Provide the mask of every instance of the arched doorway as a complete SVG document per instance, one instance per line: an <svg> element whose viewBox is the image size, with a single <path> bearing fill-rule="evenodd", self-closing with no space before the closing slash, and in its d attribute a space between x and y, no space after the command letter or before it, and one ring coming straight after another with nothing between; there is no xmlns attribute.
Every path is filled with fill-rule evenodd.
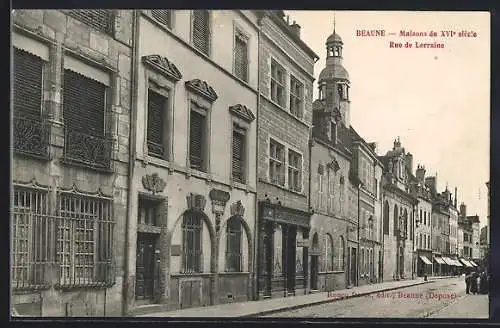
<svg viewBox="0 0 500 328"><path fill-rule="evenodd" d="M318 288L318 284L319 260L319 256L318 252L319 248L319 242L318 235L316 232L313 236L312 242L311 263L310 289L313 290L317 290Z"/></svg>

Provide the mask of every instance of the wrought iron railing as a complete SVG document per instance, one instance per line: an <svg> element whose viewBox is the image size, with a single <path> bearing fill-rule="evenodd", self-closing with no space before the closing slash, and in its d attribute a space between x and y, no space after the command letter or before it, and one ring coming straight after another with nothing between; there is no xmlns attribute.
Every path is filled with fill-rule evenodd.
<svg viewBox="0 0 500 328"><path fill-rule="evenodd" d="M148 140L147 143L148 150L148 154L153 157L163 159L165 158L165 147L161 144L156 143Z"/></svg>
<svg viewBox="0 0 500 328"><path fill-rule="evenodd" d="M201 250L198 250L188 249L184 251L183 256L183 273L199 273L203 272L203 254Z"/></svg>
<svg viewBox="0 0 500 328"><path fill-rule="evenodd" d="M66 162L77 163L88 167L100 169L111 169L111 159L113 144L113 140L106 136L92 134L73 131L67 129L65 135L64 159Z"/></svg>
<svg viewBox="0 0 500 328"><path fill-rule="evenodd" d="M49 130L47 124L44 123L42 119L35 119L16 116L13 120L13 146L14 152L42 157L48 157L49 151L48 153Z"/></svg>
<svg viewBox="0 0 500 328"><path fill-rule="evenodd" d="M105 220L84 220L76 218L28 213L21 211L14 211L12 219L11 258L11 281L13 290L32 290L48 288L52 285L59 288L94 287L109 287L115 283L115 267L112 259L114 227L114 222ZM82 221L86 227L84 232L81 227Z"/></svg>

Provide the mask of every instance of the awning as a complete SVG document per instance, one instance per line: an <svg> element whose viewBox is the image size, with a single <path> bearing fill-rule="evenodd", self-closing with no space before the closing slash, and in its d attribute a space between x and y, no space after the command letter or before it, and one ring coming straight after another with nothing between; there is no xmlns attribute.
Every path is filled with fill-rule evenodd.
<svg viewBox="0 0 500 328"><path fill-rule="evenodd" d="M473 265L471 263L464 259L460 259L461 262L467 267L473 267Z"/></svg>
<svg viewBox="0 0 500 328"><path fill-rule="evenodd" d="M446 264L443 260L443 259L439 257L435 257L434 260L439 264Z"/></svg>
<svg viewBox="0 0 500 328"><path fill-rule="evenodd" d="M432 262L428 260L429 259L425 256L420 256L420 257L425 264L432 265Z"/></svg>
<svg viewBox="0 0 500 328"><path fill-rule="evenodd" d="M474 261L470 260L469 261L473 266L477 267L478 266Z"/></svg>
<svg viewBox="0 0 500 328"><path fill-rule="evenodd" d="M445 263L446 264L451 266L455 266L454 262L449 258L447 257L442 257L442 258Z"/></svg>
<svg viewBox="0 0 500 328"><path fill-rule="evenodd" d="M453 259L453 260L455 264L455 266L460 267L464 266L460 263L461 262L455 259Z"/></svg>

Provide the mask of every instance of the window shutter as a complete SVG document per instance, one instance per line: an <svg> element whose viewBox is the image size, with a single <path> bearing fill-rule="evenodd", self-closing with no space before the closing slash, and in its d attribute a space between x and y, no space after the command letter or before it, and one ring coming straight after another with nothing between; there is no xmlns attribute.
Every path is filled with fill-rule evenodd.
<svg viewBox="0 0 500 328"><path fill-rule="evenodd" d="M190 128L190 159L191 167L200 170L203 168L203 147L204 125L205 117L201 114L195 111L191 111Z"/></svg>
<svg viewBox="0 0 500 328"><path fill-rule="evenodd" d="M240 78L245 81L247 81L247 71L248 73L247 66L248 66L247 59L247 45L245 41L240 37L236 35L235 42L235 74Z"/></svg>
<svg viewBox="0 0 500 328"><path fill-rule="evenodd" d="M209 18L209 12L206 10L193 10L193 43L195 48L207 55L209 54L209 39L210 35Z"/></svg>
<svg viewBox="0 0 500 328"><path fill-rule="evenodd" d="M167 100L167 98L149 89L148 94L148 112L147 135L147 139L148 143L151 142L156 146L160 146L162 149L163 141L164 110L164 106Z"/></svg>
<svg viewBox="0 0 500 328"><path fill-rule="evenodd" d="M153 18L162 24L170 28L171 26L171 10L151 10L151 15L152 13Z"/></svg>
<svg viewBox="0 0 500 328"><path fill-rule="evenodd" d="M105 112L105 108L106 86L94 80L90 79L70 70L64 70L63 110L64 120L69 131L76 131L97 136L104 136L105 128L105 122L104 118Z"/></svg>
<svg viewBox="0 0 500 328"><path fill-rule="evenodd" d="M38 57L21 50L14 48L14 59L13 96L14 114L19 116L28 117L36 119L41 117L42 85L43 63L42 59Z"/></svg>
<svg viewBox="0 0 500 328"><path fill-rule="evenodd" d="M243 182L243 163L244 141L244 135L237 131L233 131L232 159L232 175L233 179L239 182Z"/></svg>
<svg viewBox="0 0 500 328"><path fill-rule="evenodd" d="M104 10L76 9L78 10L70 10L69 13L70 15L84 23L102 32L107 33L111 33L113 24L112 20L113 16L109 10L102 9Z"/></svg>

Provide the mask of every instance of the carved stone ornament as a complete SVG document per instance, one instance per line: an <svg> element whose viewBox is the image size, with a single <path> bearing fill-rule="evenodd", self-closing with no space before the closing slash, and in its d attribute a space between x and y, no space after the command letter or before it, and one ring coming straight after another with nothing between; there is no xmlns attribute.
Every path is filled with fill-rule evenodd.
<svg viewBox="0 0 500 328"><path fill-rule="evenodd" d="M206 197L202 195L193 193L190 193L187 197L187 208L190 210L202 212L204 211L206 204Z"/></svg>
<svg viewBox="0 0 500 328"><path fill-rule="evenodd" d="M142 57L142 61L145 65L154 70L171 79L175 81L179 81L182 77L182 75L176 66L165 57L158 55L148 55Z"/></svg>
<svg viewBox="0 0 500 328"><path fill-rule="evenodd" d="M244 105L240 104L235 104L237 105L230 106L229 109L230 113L244 120L249 123L250 123L255 120L255 116L251 110L252 109L250 109Z"/></svg>
<svg viewBox="0 0 500 328"><path fill-rule="evenodd" d="M216 189L212 189L209 193L209 198L211 199L212 203L212 212L217 215L223 215L227 201L230 199L230 194L227 192L222 190Z"/></svg>
<svg viewBox="0 0 500 328"><path fill-rule="evenodd" d="M205 81L203 81L199 79L195 79L185 82L186 88L192 92L197 94L207 99L211 102L213 102L217 100L218 96L214 89Z"/></svg>
<svg viewBox="0 0 500 328"><path fill-rule="evenodd" d="M163 179L159 177L157 173L154 173L150 175L146 175L142 177L142 181L143 187L147 190L151 191L154 194L161 192L165 189L166 185L166 183Z"/></svg>
<svg viewBox="0 0 500 328"><path fill-rule="evenodd" d="M333 157L332 161L327 164L327 165L329 169L333 169L335 173L339 171L340 167L340 166L336 159L334 158Z"/></svg>
<svg viewBox="0 0 500 328"><path fill-rule="evenodd" d="M321 164L319 164L318 167L318 174L323 175L324 171L324 166Z"/></svg>
<svg viewBox="0 0 500 328"><path fill-rule="evenodd" d="M244 217L245 209L244 205L242 204L241 200L237 200L239 201L233 203L230 208L231 216L237 216Z"/></svg>

